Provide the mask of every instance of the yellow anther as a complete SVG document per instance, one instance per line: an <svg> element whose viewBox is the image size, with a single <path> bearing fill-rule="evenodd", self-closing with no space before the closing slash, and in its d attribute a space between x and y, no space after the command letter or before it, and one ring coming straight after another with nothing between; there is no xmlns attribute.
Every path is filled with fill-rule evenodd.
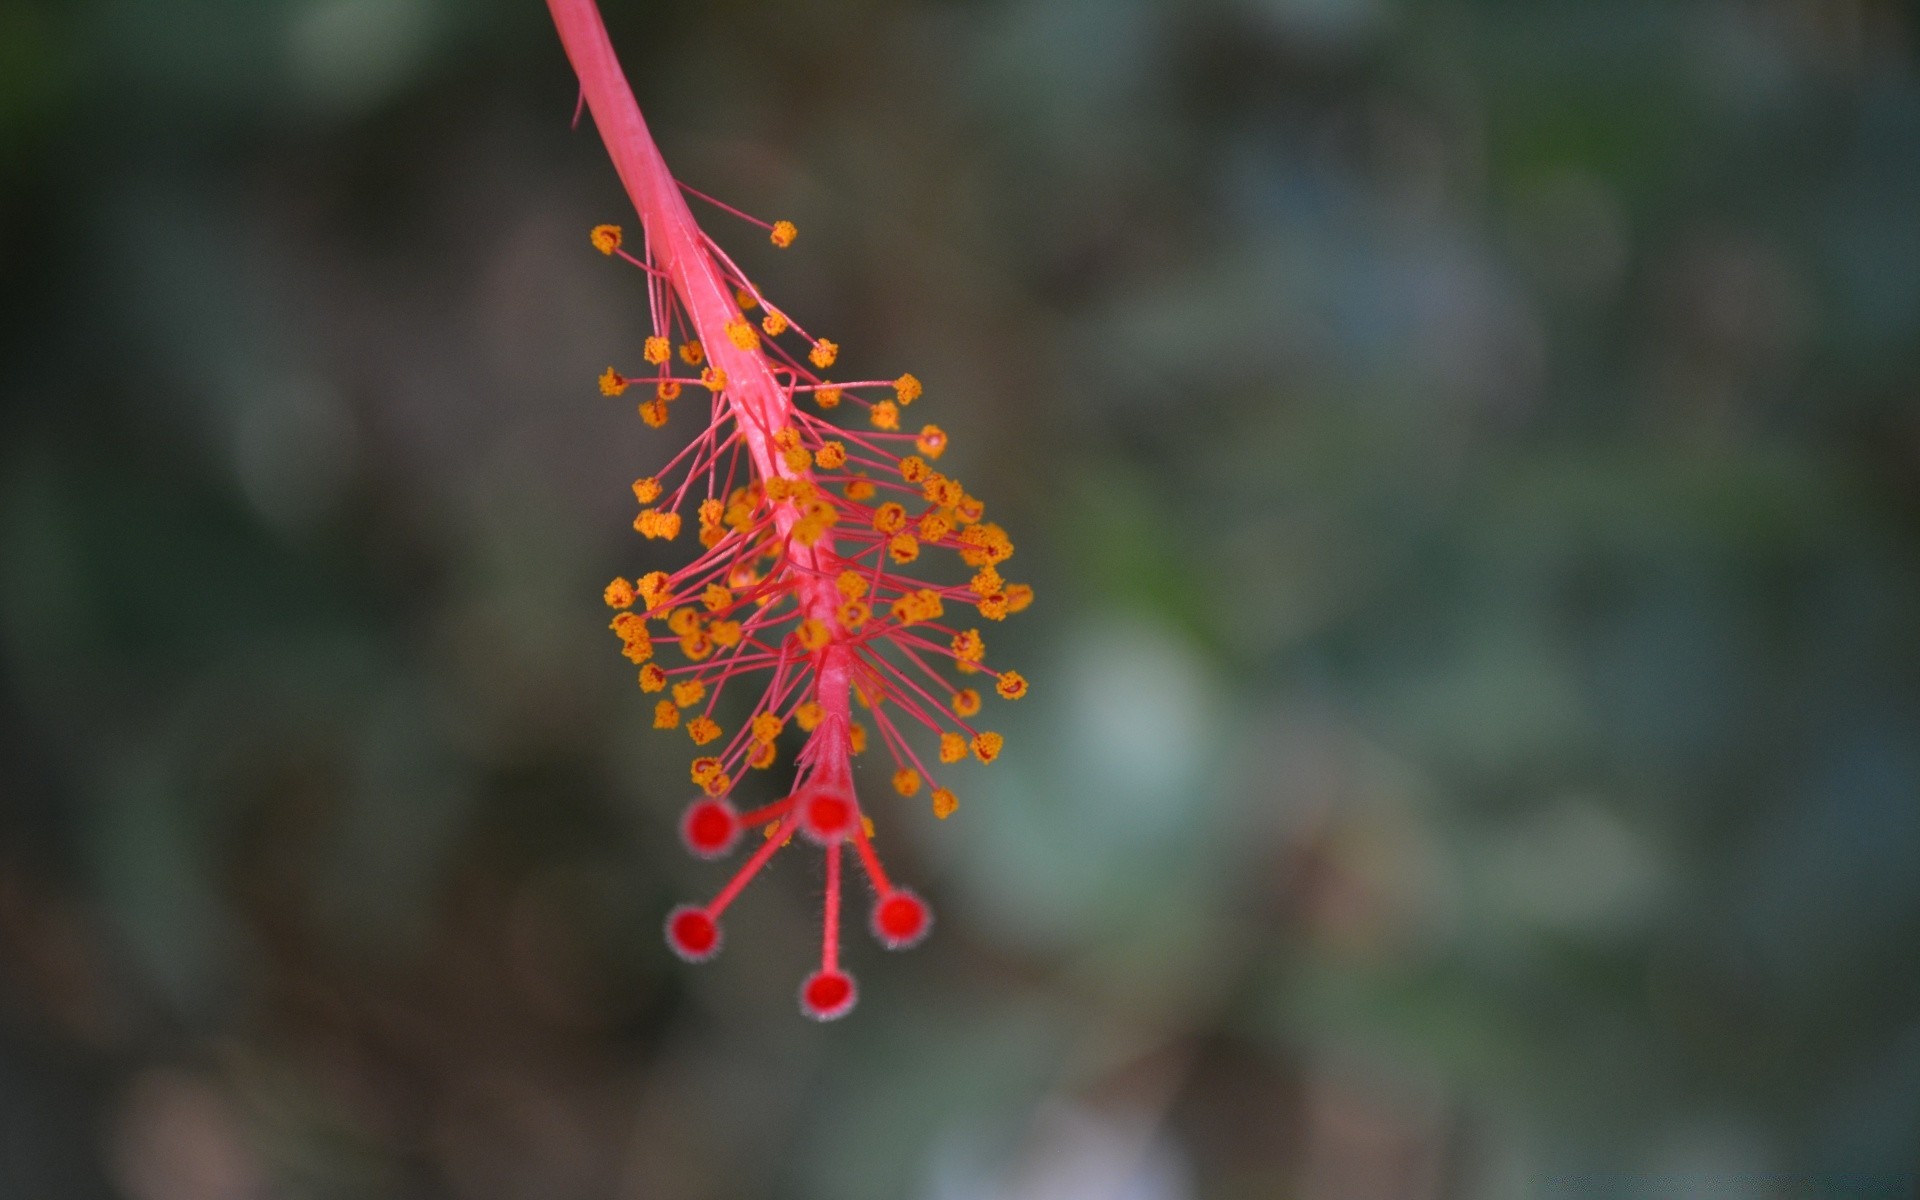
<svg viewBox="0 0 1920 1200"><path fill-rule="evenodd" d="M670 594L670 578L664 571L653 571L636 581L636 586L649 609L657 608L664 604Z"/></svg>
<svg viewBox="0 0 1920 1200"><path fill-rule="evenodd" d="M707 585L702 594L702 602L710 612L717 612L732 605L734 598L732 592L727 588L719 584L715 583Z"/></svg>
<svg viewBox="0 0 1920 1200"><path fill-rule="evenodd" d="M943 614L943 606L938 594L928 589L921 589L897 598L890 607L890 611L895 620L903 626L936 619Z"/></svg>
<svg viewBox="0 0 1920 1200"><path fill-rule="evenodd" d="M815 455L816 464L826 470L835 470L843 466L847 460L845 444L834 439L822 443Z"/></svg>
<svg viewBox="0 0 1920 1200"><path fill-rule="evenodd" d="M772 440L775 447L783 451L799 447L802 441L801 434L794 427L788 426L779 429L774 432Z"/></svg>
<svg viewBox="0 0 1920 1200"><path fill-rule="evenodd" d="M692 760L690 768L692 782L699 784L721 773L723 764L718 757L702 756Z"/></svg>
<svg viewBox="0 0 1920 1200"><path fill-rule="evenodd" d="M817 388L812 394L816 404L823 410L832 409L840 404L842 397L842 388L830 386L823 386Z"/></svg>
<svg viewBox="0 0 1920 1200"><path fill-rule="evenodd" d="M643 505L650 504L660 496L662 489L658 479L651 477L643 477L635 480L632 485L632 489L637 501Z"/></svg>
<svg viewBox="0 0 1920 1200"><path fill-rule="evenodd" d="M777 758L777 748L773 742L761 741L753 743L753 748L747 760L749 767L756 769L766 769L774 765Z"/></svg>
<svg viewBox="0 0 1920 1200"><path fill-rule="evenodd" d="M691 661L698 662L711 655L715 644L709 632L704 629L696 629L679 637L678 643L682 654Z"/></svg>
<svg viewBox="0 0 1920 1200"><path fill-rule="evenodd" d="M904 481L911 483L919 483L928 477L930 469L926 461L918 456L907 456L899 462L899 471Z"/></svg>
<svg viewBox="0 0 1920 1200"><path fill-rule="evenodd" d="M776 740L784 729L784 720L775 714L764 712L755 717L751 724L752 736L758 740L768 742Z"/></svg>
<svg viewBox="0 0 1920 1200"><path fill-rule="evenodd" d="M727 323L725 330L731 342L740 350L754 350L758 345L758 334L754 326L745 320L736 319Z"/></svg>
<svg viewBox="0 0 1920 1200"><path fill-rule="evenodd" d="M871 841L875 836L875 827L871 818L863 815L861 819L862 829L866 837Z"/></svg>
<svg viewBox="0 0 1920 1200"><path fill-rule="evenodd" d="M801 646L809 652L819 651L827 645L830 638L829 632L825 624L817 619L809 617L801 621L796 631L797 638Z"/></svg>
<svg viewBox="0 0 1920 1200"><path fill-rule="evenodd" d="M622 612L615 616L609 627L623 640L623 654L636 665L645 662L653 656L653 649L644 618L630 612Z"/></svg>
<svg viewBox="0 0 1920 1200"><path fill-rule="evenodd" d="M812 465L813 457L809 451L803 447L796 447L783 453L783 461L788 469L797 473L805 471Z"/></svg>
<svg viewBox="0 0 1920 1200"><path fill-rule="evenodd" d="M796 723L802 731L811 732L819 725L825 715L823 707L815 701L806 701L799 705L795 711L794 718Z"/></svg>
<svg viewBox="0 0 1920 1200"><path fill-rule="evenodd" d="M845 599L851 600L860 599L867 594L868 584L865 578L856 571L847 570L840 573L836 579L836 588Z"/></svg>
<svg viewBox="0 0 1920 1200"><path fill-rule="evenodd" d="M956 691L951 698L951 706L956 715L964 718L976 715L980 709L981 698L975 690L969 688Z"/></svg>
<svg viewBox="0 0 1920 1200"><path fill-rule="evenodd" d="M628 381L610 365L598 378L598 386L603 395L610 396L617 396L623 393L628 386Z"/></svg>
<svg viewBox="0 0 1920 1200"><path fill-rule="evenodd" d="M717 394L727 386L727 374L722 368L710 367L703 368L700 379L701 384L710 391Z"/></svg>
<svg viewBox="0 0 1920 1200"><path fill-rule="evenodd" d="M1008 671L999 675L996 690L1001 699L1016 700L1026 696L1028 689L1028 682L1017 671Z"/></svg>
<svg viewBox="0 0 1920 1200"><path fill-rule="evenodd" d="M678 513L649 508L643 510L635 520L634 528L644 536L650 539L659 539L672 540L680 532L681 519Z"/></svg>
<svg viewBox="0 0 1920 1200"><path fill-rule="evenodd" d="M674 685L671 694L675 704L682 708L691 707L706 697L706 686L700 681L695 679L683 681Z"/></svg>
<svg viewBox="0 0 1920 1200"><path fill-rule="evenodd" d="M604 588L603 599L608 606L615 609L626 609L631 607L637 596L632 584L623 577L617 577Z"/></svg>
<svg viewBox="0 0 1920 1200"><path fill-rule="evenodd" d="M689 606L681 606L670 611L666 618L670 631L677 637L683 637L701 630L703 622L698 610Z"/></svg>
<svg viewBox="0 0 1920 1200"><path fill-rule="evenodd" d="M757 307L758 301L752 293L744 289L736 289L735 296L736 305L742 312L747 312Z"/></svg>
<svg viewBox="0 0 1920 1200"><path fill-rule="evenodd" d="M871 482L864 479L853 479L846 484L843 490L846 497L851 500L863 502L871 499L875 494L875 487Z"/></svg>
<svg viewBox="0 0 1920 1200"><path fill-rule="evenodd" d="M853 754L861 754L867 749L867 732L864 726L858 722L850 722L848 732L849 748Z"/></svg>
<svg viewBox="0 0 1920 1200"><path fill-rule="evenodd" d="M965 496L964 490L958 481L935 472L928 475L922 486L923 494L929 502L942 507L951 508L960 503Z"/></svg>
<svg viewBox="0 0 1920 1200"><path fill-rule="evenodd" d="M877 428L890 431L898 429L898 409L893 401L882 401L873 405L869 415L870 423Z"/></svg>
<svg viewBox="0 0 1920 1200"><path fill-rule="evenodd" d="M900 503L888 502L879 506L875 511L871 522L874 529L882 533L891 534L901 531L904 527L906 519L905 509Z"/></svg>
<svg viewBox="0 0 1920 1200"><path fill-rule="evenodd" d="M670 414L666 401L656 397L638 405L638 413L649 427L658 428L667 423Z"/></svg>
<svg viewBox="0 0 1920 1200"><path fill-rule="evenodd" d="M963 496L959 504L955 506L956 516L962 525L971 525L980 521L984 514L984 503L971 495Z"/></svg>
<svg viewBox="0 0 1920 1200"><path fill-rule="evenodd" d="M974 756L983 764L991 763L999 754L1002 748L1004 739L997 732L983 731L975 736L972 740L971 746Z"/></svg>
<svg viewBox="0 0 1920 1200"><path fill-rule="evenodd" d="M996 621L1004 620L1009 611L1005 593L996 593L980 599L976 606L978 611L984 618Z"/></svg>
<svg viewBox="0 0 1920 1200"><path fill-rule="evenodd" d="M901 532L890 539L888 546L888 554L895 563L902 564L913 562L918 558L920 550L919 540L911 533Z"/></svg>
<svg viewBox="0 0 1920 1200"><path fill-rule="evenodd" d="M651 365L664 365L669 359L671 352L671 345L669 339L663 336L649 336L644 340L643 359Z"/></svg>
<svg viewBox="0 0 1920 1200"><path fill-rule="evenodd" d="M680 710L671 700L663 699L656 704L652 726L657 729L671 729L679 726L681 715Z"/></svg>
<svg viewBox="0 0 1920 1200"><path fill-rule="evenodd" d="M938 459L944 452L948 444L948 435L936 425L929 424L924 426L916 440L916 447L930 459Z"/></svg>
<svg viewBox="0 0 1920 1200"><path fill-rule="evenodd" d="M839 348L838 344L824 338L815 342L809 352L809 359L815 367L823 370L833 365L837 358Z"/></svg>
<svg viewBox="0 0 1920 1200"><path fill-rule="evenodd" d="M892 784L897 793L904 797L911 797L919 792L921 785L921 778L916 771L903 768L895 772L892 778Z"/></svg>
<svg viewBox="0 0 1920 1200"><path fill-rule="evenodd" d="M985 654L984 641L977 629L970 629L952 636L950 645L956 659L961 662L972 663L979 663Z"/></svg>
<svg viewBox="0 0 1920 1200"><path fill-rule="evenodd" d="M654 647L650 636L640 618L627 614L623 614L638 624L623 629L616 626L623 640L622 653L632 664L639 665L645 663L654 656Z"/></svg>
<svg viewBox="0 0 1920 1200"><path fill-rule="evenodd" d="M702 344L697 340L691 340L682 344L679 349L680 356L685 363L692 366L699 366L703 361L705 356Z"/></svg>
<svg viewBox="0 0 1920 1200"><path fill-rule="evenodd" d="M663 669L656 664L648 664L641 669L638 678L639 685L644 692L657 692L663 690L666 685L667 677Z"/></svg>
<svg viewBox="0 0 1920 1200"><path fill-rule="evenodd" d="M656 387L656 397L663 401L671 401L677 399L681 392L682 384L675 380L660 380Z"/></svg>
<svg viewBox="0 0 1920 1200"><path fill-rule="evenodd" d="M832 522L809 517L795 524L791 531L794 542L804 546L814 546L826 533Z"/></svg>
<svg viewBox="0 0 1920 1200"><path fill-rule="evenodd" d="M717 797L725 795L730 788L733 781L730 775L722 772L711 777L701 785L704 792L710 796Z"/></svg>
<svg viewBox="0 0 1920 1200"><path fill-rule="evenodd" d="M1013 544L999 525L990 522L971 526L963 530L960 535L962 546L961 555L964 562L976 568L997 564L1012 555Z"/></svg>
<svg viewBox="0 0 1920 1200"><path fill-rule="evenodd" d="M999 573L992 565L981 567L969 582L969 588L975 595L983 597L999 593L1004 590L1004 583Z"/></svg>
<svg viewBox="0 0 1920 1200"><path fill-rule="evenodd" d="M958 804L956 796L949 790L942 788L936 788L932 794L932 809L936 818L944 820L951 816L957 809Z"/></svg>
<svg viewBox="0 0 1920 1200"><path fill-rule="evenodd" d="M934 509L923 513L918 523L919 537L925 542L938 543L952 531L953 525L949 509Z"/></svg>
<svg viewBox="0 0 1920 1200"><path fill-rule="evenodd" d="M864 600L848 600L841 605L837 612L837 618L842 627L850 632L858 632L871 617L871 607Z"/></svg>
<svg viewBox="0 0 1920 1200"><path fill-rule="evenodd" d="M611 224L601 224L593 227L590 233L590 240L593 246L603 254L611 256L622 245L622 230L620 226Z"/></svg>
<svg viewBox="0 0 1920 1200"><path fill-rule="evenodd" d="M777 336L783 333L788 327L788 321L784 314L777 311L770 311L761 322L762 329L769 336Z"/></svg>
<svg viewBox="0 0 1920 1200"><path fill-rule="evenodd" d="M965 758L967 753L966 739L957 733L941 733L938 753L941 762L949 764L958 762Z"/></svg>
<svg viewBox="0 0 1920 1200"><path fill-rule="evenodd" d="M912 373L905 373L893 382L898 402L902 405L909 405L923 394L923 388L921 383Z"/></svg>
<svg viewBox="0 0 1920 1200"><path fill-rule="evenodd" d="M704 745L718 738L722 731L718 723L705 716L700 716L687 723L687 732L696 745ZM976 738L976 753L978 753L979 738Z"/></svg>
<svg viewBox="0 0 1920 1200"><path fill-rule="evenodd" d="M700 503L697 509L698 522L703 526L717 525L720 521L723 513L723 506L719 500L712 498L708 498Z"/></svg>
<svg viewBox="0 0 1920 1200"><path fill-rule="evenodd" d="M773 245L783 249L789 247L797 236L797 227L789 220L779 220L774 222L770 230L770 240Z"/></svg>
<svg viewBox="0 0 1920 1200"><path fill-rule="evenodd" d="M1031 605L1033 598L1033 590L1030 584L1010 584L1004 591L1008 611L1014 613L1021 612Z"/></svg>
<svg viewBox="0 0 1920 1200"><path fill-rule="evenodd" d="M793 480L777 476L767 480L765 486L765 495L768 500L775 503L785 502L793 498L795 493Z"/></svg>
<svg viewBox="0 0 1920 1200"><path fill-rule="evenodd" d="M714 622L707 631L715 645L724 648L729 648L738 644L743 636L743 629L740 621L724 620Z"/></svg>

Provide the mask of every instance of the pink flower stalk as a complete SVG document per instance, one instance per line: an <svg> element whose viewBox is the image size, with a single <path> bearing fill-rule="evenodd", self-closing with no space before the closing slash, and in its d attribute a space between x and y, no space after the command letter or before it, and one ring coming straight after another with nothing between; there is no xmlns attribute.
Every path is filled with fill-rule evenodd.
<svg viewBox="0 0 1920 1200"><path fill-rule="evenodd" d="M822 375L839 357L837 344L809 334L766 298L692 218L688 193L761 227L783 249L797 234L791 222L761 222L681 185L671 176L648 132L592 0L549 0L550 9L592 115L642 224L645 253L630 255L617 225L595 227L593 245L646 271L652 322L639 374L606 369L599 386L609 396L643 385L653 394L638 407L647 425L664 426L684 388L701 387L711 401L704 426L658 475L635 480L636 530L648 538L674 539L691 504L704 554L677 572L616 579L604 590L617 632L646 692L671 691L655 704L655 728L682 729L702 748L726 736L714 713L730 684L761 687L745 723L713 753L694 758L690 776L701 792L682 816L681 837L695 855L715 859L734 851L747 829L764 826L764 840L710 901L675 908L666 920L667 943L684 959L703 962L721 950L723 912L796 831L824 852L826 877L821 962L800 988L801 1009L820 1021L846 1015L858 994L838 955L844 846L850 842L875 895L869 926L883 946L900 950L922 941L932 922L926 902L888 879L854 788L851 758L867 749L868 731L851 710L858 700L894 763L893 788L904 797L930 788L935 816L945 819L958 805L905 735L914 724L933 732L940 764L997 758L1003 738L969 723L981 706L979 691L949 682L942 669L970 675L987 669L980 630L942 624L949 604L968 605L995 621L1030 604L1031 588L1005 582L997 571L1013 544L958 481L932 469L948 442L937 425L901 433L900 414L923 390L910 373L889 381L831 382ZM743 814L730 801L743 768L770 768L789 722L805 734L787 796ZM895 573L935 549L954 551L972 574L964 582L936 586ZM863 413L871 429L846 429L797 406L801 397L823 413L846 404ZM1024 696L1027 682L1011 670L990 672L1002 699ZM669 667L655 661L655 619L686 663Z"/></svg>

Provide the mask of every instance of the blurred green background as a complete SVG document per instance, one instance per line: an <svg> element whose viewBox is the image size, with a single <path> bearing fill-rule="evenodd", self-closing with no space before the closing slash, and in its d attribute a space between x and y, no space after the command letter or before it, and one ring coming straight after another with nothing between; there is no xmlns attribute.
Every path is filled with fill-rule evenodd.
<svg viewBox="0 0 1920 1200"><path fill-rule="evenodd" d="M796 1014L821 884L816 856L787 856L736 908L720 960L688 969L660 944L662 913L724 877L678 849L686 744L659 736L607 632L601 585L645 566L626 487L671 445L593 387L605 364L637 362L645 290L587 245L595 221L632 221L538 0L0 0L0 1196L144 1200L792 1198L974 1200L1913 1196L1920 1139L1920 88L1912 7L1873 0L1628 3L1364 0L603 1L642 105L686 182L803 231L787 254L720 217L710 229L857 373L918 372L958 473L1014 534L1040 602L995 633L1034 696L1001 715L1008 753L958 780L962 810L941 824L865 766L884 851L941 913L934 940L907 957L853 939L860 1011L826 1028Z"/></svg>

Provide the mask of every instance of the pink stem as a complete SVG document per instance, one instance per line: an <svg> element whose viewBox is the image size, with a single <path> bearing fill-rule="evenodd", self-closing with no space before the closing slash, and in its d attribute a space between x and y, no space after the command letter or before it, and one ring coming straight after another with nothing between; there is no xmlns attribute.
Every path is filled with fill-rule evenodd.
<svg viewBox="0 0 1920 1200"><path fill-rule="evenodd" d="M824 920L822 969L825 973L837 971L839 945L839 928L841 889L841 848L838 842L826 848L827 877Z"/></svg>
<svg viewBox="0 0 1920 1200"><path fill-rule="evenodd" d="M790 815L764 843L742 866L728 883L704 909L710 918L717 920L724 911L772 856L779 850L793 830L796 821Z"/></svg>
<svg viewBox="0 0 1920 1200"><path fill-rule="evenodd" d="M863 827L858 827L855 833L855 846L863 865L878 894L883 898L892 892L892 886Z"/></svg>

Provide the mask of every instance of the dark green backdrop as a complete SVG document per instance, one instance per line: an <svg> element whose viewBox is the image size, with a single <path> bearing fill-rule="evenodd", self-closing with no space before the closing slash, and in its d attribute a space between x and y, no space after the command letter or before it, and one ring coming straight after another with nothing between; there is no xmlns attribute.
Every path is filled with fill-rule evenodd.
<svg viewBox="0 0 1920 1200"><path fill-rule="evenodd" d="M593 387L606 363L637 361L645 293L586 243L590 224L632 219L590 127L568 131L575 90L539 0L0 0L0 1195L30 1199L1139 1198L1910 1197L1920 1147L1920 23L1886 0L1672 3L1187 0L604 4L644 108L688 183L802 228L787 254L719 218L711 228L774 295L866 372L916 371L959 473L1014 533L1040 601L995 643L1033 680L999 764L965 775L949 822L867 780L888 858L940 911L933 942L900 958L855 939L862 1008L831 1028L796 1015L820 880L808 859L786 860L740 904L719 962L688 969L661 946L661 915L721 878L677 849L686 744L661 737L604 627L601 585L645 566L626 486L670 445Z"/></svg>

